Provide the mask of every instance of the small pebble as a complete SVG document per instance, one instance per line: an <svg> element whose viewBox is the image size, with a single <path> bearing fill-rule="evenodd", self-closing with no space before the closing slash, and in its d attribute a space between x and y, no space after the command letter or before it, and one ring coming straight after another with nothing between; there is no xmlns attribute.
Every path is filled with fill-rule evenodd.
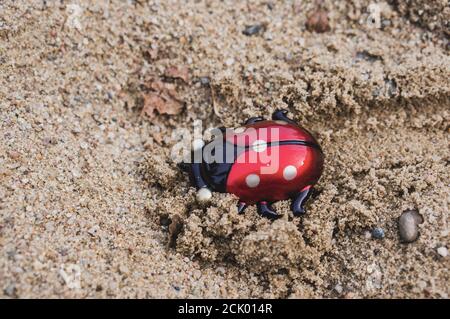
<svg viewBox="0 0 450 319"><path fill-rule="evenodd" d="M15 286L16 285L10 284L12 285L8 285L4 290L5 295L9 296L10 297L15 297L16 295L17 290Z"/></svg>
<svg viewBox="0 0 450 319"><path fill-rule="evenodd" d="M334 287L335 290L338 294L342 294L343 290L343 289L342 285L338 284Z"/></svg>
<svg viewBox="0 0 450 319"><path fill-rule="evenodd" d="M53 232L55 228L54 226L54 222L50 221L51 222L48 222L45 226L46 231L51 232Z"/></svg>
<svg viewBox="0 0 450 319"><path fill-rule="evenodd" d="M383 29L387 27L391 26L391 24L392 24L390 20L384 19L381 22L381 28Z"/></svg>
<svg viewBox="0 0 450 319"><path fill-rule="evenodd" d="M228 58L225 62L226 65L229 66L233 65L235 61L234 60L233 58Z"/></svg>
<svg viewBox="0 0 450 319"><path fill-rule="evenodd" d="M128 267L127 266L122 264L122 265L119 266L119 271L120 273L125 275L129 274L130 271Z"/></svg>
<svg viewBox="0 0 450 319"><path fill-rule="evenodd" d="M418 282L417 285L419 288L423 290L424 289L427 287L427 283L424 281L422 280Z"/></svg>
<svg viewBox="0 0 450 319"><path fill-rule="evenodd" d="M247 26L242 32L244 35L249 36L255 35L259 33L263 28L263 25L259 24L257 25L255 25Z"/></svg>
<svg viewBox="0 0 450 319"><path fill-rule="evenodd" d="M443 257L447 257L448 253L448 249L447 248L442 246L441 248L440 246L437 250L438 254Z"/></svg>
<svg viewBox="0 0 450 319"><path fill-rule="evenodd" d="M223 267L217 267L216 270L219 274L224 274L225 272L225 268Z"/></svg>
<svg viewBox="0 0 450 319"><path fill-rule="evenodd" d="M201 202L205 202L209 201L212 197L212 193L208 188L204 187L197 191L197 193L196 197L197 201Z"/></svg>
<svg viewBox="0 0 450 319"><path fill-rule="evenodd" d="M44 137L43 139L43 143L47 145L55 145L59 142L54 138L50 137Z"/></svg>
<svg viewBox="0 0 450 319"><path fill-rule="evenodd" d="M16 160L20 159L21 155L19 152L13 151L9 151L11 152L8 152L9 157L14 160Z"/></svg>
<svg viewBox="0 0 450 319"><path fill-rule="evenodd" d="M313 31L319 33L321 33L329 31L330 29L328 18L328 15L326 11L319 9L318 9L309 15L306 23L306 27L309 31Z"/></svg>
<svg viewBox="0 0 450 319"><path fill-rule="evenodd" d="M364 50L356 53L355 61L359 61L363 60L371 62L380 61L382 60L382 57L378 55L374 54L371 53L365 50Z"/></svg>
<svg viewBox="0 0 450 319"><path fill-rule="evenodd" d="M80 134L82 131L80 127L79 126L75 126L72 130L72 133L75 134Z"/></svg>
<svg viewBox="0 0 450 319"><path fill-rule="evenodd" d="M202 77L200 77L199 80L201 84L202 85L206 86L210 84L210 78L206 76Z"/></svg>
<svg viewBox="0 0 450 319"><path fill-rule="evenodd" d="M377 239L383 239L385 236L384 230L381 228L374 228L372 231L372 237L376 238Z"/></svg>
<svg viewBox="0 0 450 319"><path fill-rule="evenodd" d="M85 142L81 142L80 144L80 148L84 150L86 150L88 148L88 144Z"/></svg>
<svg viewBox="0 0 450 319"><path fill-rule="evenodd" d="M109 288L113 293L116 289L117 291L118 286L119 285L115 282L110 282L109 284Z"/></svg>
<svg viewBox="0 0 450 319"><path fill-rule="evenodd" d="M399 234L402 242L409 243L413 242L417 239L419 235L419 231L418 224L422 223L423 219L420 215L416 210L410 210L402 213L399 219Z"/></svg>
<svg viewBox="0 0 450 319"><path fill-rule="evenodd" d="M387 87L389 96L392 97L396 95L397 91L397 85L395 80L393 79L388 79L390 80L385 80L385 83Z"/></svg>
<svg viewBox="0 0 450 319"><path fill-rule="evenodd" d="M89 229L88 232L91 236L96 236L100 228L98 225L95 225Z"/></svg>

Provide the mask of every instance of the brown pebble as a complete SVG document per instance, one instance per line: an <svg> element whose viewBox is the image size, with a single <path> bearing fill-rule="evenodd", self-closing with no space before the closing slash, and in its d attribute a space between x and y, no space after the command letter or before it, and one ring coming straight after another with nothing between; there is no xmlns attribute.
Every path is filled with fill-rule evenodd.
<svg viewBox="0 0 450 319"><path fill-rule="evenodd" d="M307 20L306 25L307 30L313 32L322 33L326 32L330 30L328 15L326 11L321 9L316 9L313 13L309 15Z"/></svg>
<svg viewBox="0 0 450 319"><path fill-rule="evenodd" d="M11 151L9 152L8 153L9 157L14 160L16 160L20 159L21 155L19 152L15 151Z"/></svg>
<svg viewBox="0 0 450 319"><path fill-rule="evenodd" d="M402 213L399 219L399 234L402 242L409 243L413 242L418 238L419 234L418 224L422 223L423 219L421 215L415 210L410 210Z"/></svg>

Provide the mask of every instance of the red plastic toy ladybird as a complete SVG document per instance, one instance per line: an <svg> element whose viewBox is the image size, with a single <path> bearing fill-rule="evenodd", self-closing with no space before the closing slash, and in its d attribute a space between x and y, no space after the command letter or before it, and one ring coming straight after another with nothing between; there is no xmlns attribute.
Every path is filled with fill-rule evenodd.
<svg viewBox="0 0 450 319"><path fill-rule="evenodd" d="M311 193L313 187L319 179L323 170L324 157L320 146L311 134L286 116L287 110L278 110L272 114L272 120L265 120L259 117L248 119L243 126L234 129L220 128L216 131L217 137L207 144L200 140L194 140L193 161L188 168L190 172L191 178L198 190L196 198L200 201L208 200L212 195L211 191L233 193L239 198L238 213L243 213L248 204L257 204L258 213L265 217L273 219L280 217L271 206L273 202L292 198L291 208L295 217L305 213L304 205Z"/></svg>

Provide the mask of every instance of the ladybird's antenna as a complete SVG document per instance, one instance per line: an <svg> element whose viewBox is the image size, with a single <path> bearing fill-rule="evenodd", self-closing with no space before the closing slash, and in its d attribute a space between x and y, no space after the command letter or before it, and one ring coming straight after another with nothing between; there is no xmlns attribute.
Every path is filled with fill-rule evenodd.
<svg viewBox="0 0 450 319"><path fill-rule="evenodd" d="M255 123L261 121L265 120L264 119L263 117L252 117L250 118L246 121L244 125L254 124Z"/></svg>

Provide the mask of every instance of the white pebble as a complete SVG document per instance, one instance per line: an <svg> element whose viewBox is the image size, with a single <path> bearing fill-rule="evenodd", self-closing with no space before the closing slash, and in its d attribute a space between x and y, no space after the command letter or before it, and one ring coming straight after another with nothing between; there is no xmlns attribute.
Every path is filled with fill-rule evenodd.
<svg viewBox="0 0 450 319"><path fill-rule="evenodd" d="M88 148L88 144L85 142L81 142L80 145L81 149L85 149L84 150Z"/></svg>
<svg viewBox="0 0 450 319"><path fill-rule="evenodd" d="M423 218L421 216L417 211L413 210L403 212L399 219L399 233L400 237L403 242L410 243L414 241L418 238L419 234L419 230L418 225L423 222Z"/></svg>
<svg viewBox="0 0 450 319"><path fill-rule="evenodd" d="M334 288L337 293L340 294L343 292L343 288L342 285L338 284L334 287Z"/></svg>
<svg viewBox="0 0 450 319"><path fill-rule="evenodd" d="M204 202L210 200L212 196L212 192L207 188L206 187L202 188L197 191L197 196L196 194L197 201L202 202Z"/></svg>
<svg viewBox="0 0 450 319"><path fill-rule="evenodd" d="M233 58L228 58L225 62L226 65L229 66L233 65L235 61L234 60Z"/></svg>
<svg viewBox="0 0 450 319"><path fill-rule="evenodd" d="M443 257L447 257L448 253L448 249L445 247L439 247L437 250L438 254Z"/></svg>

